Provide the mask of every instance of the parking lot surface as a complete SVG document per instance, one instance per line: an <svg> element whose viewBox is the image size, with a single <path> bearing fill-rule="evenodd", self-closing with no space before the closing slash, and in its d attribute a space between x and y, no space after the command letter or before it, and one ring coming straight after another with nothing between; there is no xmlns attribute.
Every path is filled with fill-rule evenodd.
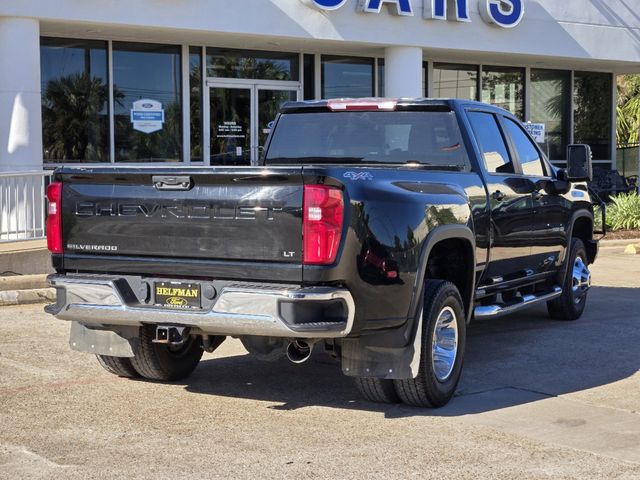
<svg viewBox="0 0 640 480"><path fill-rule="evenodd" d="M620 249L603 249L594 270L594 283L585 315L579 321L566 323L549 320L543 307L500 319L472 324L463 376L457 395L447 407L436 411L361 401L350 379L341 375L339 365L328 356L317 355L301 366L286 362L262 363L247 355L239 342L229 339L214 355L206 355L193 376L180 384L166 385L117 378L105 372L91 356L68 350L68 325L43 314L41 305L0 308L0 478L350 478L609 478L640 479L640 256L623 255Z"/></svg>

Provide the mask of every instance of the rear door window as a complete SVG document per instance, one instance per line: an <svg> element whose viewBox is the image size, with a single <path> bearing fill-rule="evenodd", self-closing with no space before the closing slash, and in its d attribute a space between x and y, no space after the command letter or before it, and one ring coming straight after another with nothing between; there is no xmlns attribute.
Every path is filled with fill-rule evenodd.
<svg viewBox="0 0 640 480"><path fill-rule="evenodd" d="M470 170L470 165L455 113L450 111L410 111L376 112L349 111L345 112L289 113L281 115L273 133L265 159L267 165L311 163L364 163L397 164L418 163L438 167Z"/></svg>
<svg viewBox="0 0 640 480"><path fill-rule="evenodd" d="M478 144L481 150L482 156L486 170L490 173L514 173L514 166L509 154L506 143L496 119L492 113L471 111L468 116Z"/></svg>

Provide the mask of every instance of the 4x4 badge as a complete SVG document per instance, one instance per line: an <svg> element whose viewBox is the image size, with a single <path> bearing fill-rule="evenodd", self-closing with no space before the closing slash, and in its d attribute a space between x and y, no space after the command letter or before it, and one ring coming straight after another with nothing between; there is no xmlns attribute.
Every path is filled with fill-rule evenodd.
<svg viewBox="0 0 640 480"><path fill-rule="evenodd" d="M347 178L355 181L362 180L373 180L373 177L374 178L372 174L368 172L359 172L349 171L344 173L344 178Z"/></svg>

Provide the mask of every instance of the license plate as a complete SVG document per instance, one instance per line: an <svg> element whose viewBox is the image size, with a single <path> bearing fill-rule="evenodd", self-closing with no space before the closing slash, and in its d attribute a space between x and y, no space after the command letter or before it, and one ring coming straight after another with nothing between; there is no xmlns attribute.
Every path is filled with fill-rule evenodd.
<svg viewBox="0 0 640 480"><path fill-rule="evenodd" d="M157 282L154 284L155 298L155 304L166 308L181 309L201 309L201 290L199 284L167 282Z"/></svg>

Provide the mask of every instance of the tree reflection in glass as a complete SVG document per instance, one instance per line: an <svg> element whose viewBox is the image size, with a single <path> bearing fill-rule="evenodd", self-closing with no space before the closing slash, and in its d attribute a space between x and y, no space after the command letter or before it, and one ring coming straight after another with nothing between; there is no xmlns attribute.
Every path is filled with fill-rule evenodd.
<svg viewBox="0 0 640 480"><path fill-rule="evenodd" d="M575 130L574 143L590 144L594 160L611 160L612 107L613 83L612 75L607 73L575 72L574 81L574 114Z"/></svg>
<svg viewBox="0 0 640 480"><path fill-rule="evenodd" d="M482 101L486 103L490 103L509 111L521 120L524 120L524 69L512 67L483 67L482 78Z"/></svg>
<svg viewBox="0 0 640 480"><path fill-rule="evenodd" d="M43 135L43 157L46 163L109 162L109 96L107 76L107 47L106 42L53 38L41 38L42 115Z"/></svg>

